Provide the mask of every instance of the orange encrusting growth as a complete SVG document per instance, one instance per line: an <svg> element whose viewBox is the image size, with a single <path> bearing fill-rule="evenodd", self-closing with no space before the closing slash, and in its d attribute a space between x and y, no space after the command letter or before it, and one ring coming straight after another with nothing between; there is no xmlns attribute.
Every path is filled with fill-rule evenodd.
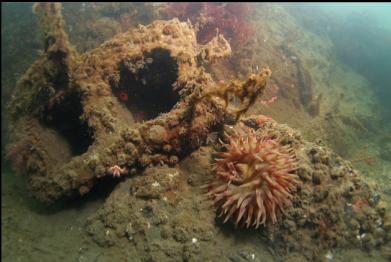
<svg viewBox="0 0 391 262"><path fill-rule="evenodd" d="M223 144L227 151L219 154L220 158L216 160L215 168L217 176L209 185L209 191L207 195L213 198L215 206L221 208L221 212L220 216L225 216L224 223L232 217L235 221L236 226L241 220L246 227L254 226L257 228L269 219L275 224L277 220L276 213L279 208L283 212L283 205L291 205L291 192L295 187L299 180L297 176L291 172L295 171L296 164L296 160L292 151L288 145L282 146L279 142L268 137L258 138L253 129L247 128L240 135L230 136L228 144Z"/></svg>

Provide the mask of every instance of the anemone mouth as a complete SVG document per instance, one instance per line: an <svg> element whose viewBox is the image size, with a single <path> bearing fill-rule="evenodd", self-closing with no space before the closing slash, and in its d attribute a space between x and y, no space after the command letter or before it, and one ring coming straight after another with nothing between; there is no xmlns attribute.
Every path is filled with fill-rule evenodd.
<svg viewBox="0 0 391 262"><path fill-rule="evenodd" d="M171 55L169 50L161 48L155 48L149 52L145 52L142 57L135 58L127 60L123 60L120 64L119 81L111 84L112 90L120 102L124 104L133 115L134 119L138 122L155 118L162 113L169 112L178 101L180 97L177 92L173 90L173 85L176 81L178 77L178 63Z"/></svg>
<svg viewBox="0 0 391 262"><path fill-rule="evenodd" d="M86 122L81 120L81 116L83 112L83 107L81 103L81 95L76 92L73 92L63 97L61 101L45 109L40 119L40 123L45 127L53 130L59 137L63 138L70 149L72 156L76 156L81 155L87 151L90 145L92 145L94 141L93 132ZM46 141L49 143L55 141Z"/></svg>

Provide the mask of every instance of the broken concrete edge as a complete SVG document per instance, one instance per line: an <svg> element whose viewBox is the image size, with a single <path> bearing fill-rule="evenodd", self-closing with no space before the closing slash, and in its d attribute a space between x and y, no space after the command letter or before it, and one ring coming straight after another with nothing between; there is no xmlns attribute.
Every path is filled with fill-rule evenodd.
<svg viewBox="0 0 391 262"><path fill-rule="evenodd" d="M74 48L70 45L67 34L64 29L65 23L62 16L60 3L35 3L33 9L38 16L41 30L42 31L44 52L19 80L15 88L15 91L8 106L10 116L14 121L23 116L33 114L37 116L45 110L45 107L49 107L67 93L71 91L74 67L77 54Z"/></svg>
<svg viewBox="0 0 391 262"><path fill-rule="evenodd" d="M121 132L122 136L109 146L102 152L90 150L88 154L76 157L69 163L65 165L58 171L50 172L45 176L31 181L32 189L36 197L43 202L52 203L60 199L68 198L79 194L83 195L89 192L101 177L108 175L116 176L132 174L140 174L145 167L156 165L176 166L181 159L204 144L209 134L218 130L226 123L234 124L239 118L237 110L232 113L227 111L228 105L222 102L230 89L225 88L229 83L221 86L224 92L197 99L192 99L191 94L181 108L162 115L155 119L145 122L137 128L127 128ZM243 94L257 96L266 86L266 79L270 76L270 71L266 70L242 83L242 87L247 89ZM252 101L252 97L247 96L246 101ZM241 105L239 114L245 112Z"/></svg>
<svg viewBox="0 0 391 262"><path fill-rule="evenodd" d="M208 134L227 121L233 122L251 105L266 86L266 78L270 75L270 71L251 76L247 82L233 81L228 84L217 85L201 66L231 54L230 44L220 34L205 45L198 45L192 26L175 19L168 21L157 21L147 26L141 25L106 42L98 48L80 56L73 52L62 27L64 23L61 16L61 6L57 4L37 4L36 9L41 18L41 23L45 30L50 32L58 30L59 41L49 41L52 45L48 46L47 53L64 50L69 53L66 59L56 67L67 78L67 86L59 90L53 85L59 74L47 74L44 66L53 64L47 54L36 62L21 79L18 89L17 97L10 106L16 111L21 106L28 110L19 115L14 124L20 132L14 136L16 143L9 155L15 158L20 167L15 167L29 174L29 184L34 196L43 202L50 203L73 196L89 192L98 178L110 173L116 175L135 172L149 165L164 163L172 166L177 164L180 158L200 146ZM178 64L178 77L172 88L180 94L180 100L169 113L164 113L154 119L129 129L129 125L133 125L132 114L113 94L111 76L119 76L118 65L124 61L136 60L157 48L167 49ZM77 157L70 152L72 145L66 145L57 151L65 151L62 155L55 150L55 144L63 144L61 130L45 132L47 127L52 128L73 123L63 122L60 118L67 117L70 109L73 113L73 121L82 121L88 124L89 130L82 131L91 133L91 144L84 145L87 151ZM241 101L242 106L233 105L233 110L228 99L228 95L233 95ZM80 114L73 112L75 107L80 107ZM72 160L61 160L64 154ZM26 125L30 131L23 133Z"/></svg>

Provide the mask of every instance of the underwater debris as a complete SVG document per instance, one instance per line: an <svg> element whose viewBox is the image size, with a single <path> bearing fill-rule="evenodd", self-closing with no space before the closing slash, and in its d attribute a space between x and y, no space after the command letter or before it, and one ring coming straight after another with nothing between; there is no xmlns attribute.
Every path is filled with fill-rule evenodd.
<svg viewBox="0 0 391 262"><path fill-rule="evenodd" d="M94 50L81 55L72 52L61 22L57 23L61 28L53 28L61 37L61 50L70 51L65 62L69 62L67 74L69 78L65 88L57 78L63 75L49 75L41 68L47 68L52 62L50 54L55 47L49 46L47 54L33 65L22 78L22 82L17 89L14 100L10 104L11 111L15 113L14 124L19 127L13 138L14 144L21 143L18 137L24 136L32 141L32 146L40 149L39 154L33 152L27 159L36 159L35 166L21 168L27 170L30 190L37 199L49 203L90 191L99 178L105 175L115 165L132 173L154 164L176 165L180 158L204 144L209 133L214 132L227 122L234 123L252 104L258 95L262 94L271 71L266 69L257 74L251 75L247 81L232 81L227 84L217 85L201 66L227 56L232 52L229 43L219 34L205 45L197 45L194 29L188 24L174 19L169 21L157 21L147 26L141 26L113 38ZM61 19L60 4L37 4L38 13L46 23ZM53 160L47 152L68 152L66 158ZM151 104L151 101L158 101L152 112L143 106ZM54 90L51 94L42 99L42 90ZM118 175L117 168L112 170L112 175ZM32 108L22 112L18 108ZM231 100L236 101L231 108ZM51 132L54 136L44 136Z"/></svg>
<svg viewBox="0 0 391 262"><path fill-rule="evenodd" d="M238 80L234 80L227 84L223 83L211 90L202 95L200 99L207 97L213 99L213 97L221 98L224 102L224 105L227 111L237 115L236 119L242 114L247 111L250 106L254 103L259 94L263 94L266 85L266 81L271 75L271 69L265 68L258 74L252 74L247 80L242 82ZM236 102L239 100L239 103Z"/></svg>
<svg viewBox="0 0 391 262"><path fill-rule="evenodd" d="M14 94L11 98L8 108L10 112L11 117L15 119L27 114L36 116L40 114L48 107L58 102L67 93L72 91L72 82L74 65L74 61L77 54L75 50L71 47L68 40L68 36L64 30L64 21L61 12L61 4L57 3L38 3L34 5L34 12L38 15L43 37L44 52L19 80L15 88Z"/></svg>

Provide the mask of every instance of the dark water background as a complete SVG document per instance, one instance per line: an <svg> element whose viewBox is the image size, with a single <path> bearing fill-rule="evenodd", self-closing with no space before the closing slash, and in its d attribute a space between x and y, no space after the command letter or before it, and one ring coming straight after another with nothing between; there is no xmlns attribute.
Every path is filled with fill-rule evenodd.
<svg viewBox="0 0 391 262"><path fill-rule="evenodd" d="M347 3L343 4L331 3L326 3L322 4L289 4L288 8L293 16L309 30L321 35L324 34L330 37L334 45L335 52L342 62L347 64L357 72L367 78L376 94L380 104L383 108L383 118L386 124L391 123L391 23L391 4L387 3Z"/></svg>

